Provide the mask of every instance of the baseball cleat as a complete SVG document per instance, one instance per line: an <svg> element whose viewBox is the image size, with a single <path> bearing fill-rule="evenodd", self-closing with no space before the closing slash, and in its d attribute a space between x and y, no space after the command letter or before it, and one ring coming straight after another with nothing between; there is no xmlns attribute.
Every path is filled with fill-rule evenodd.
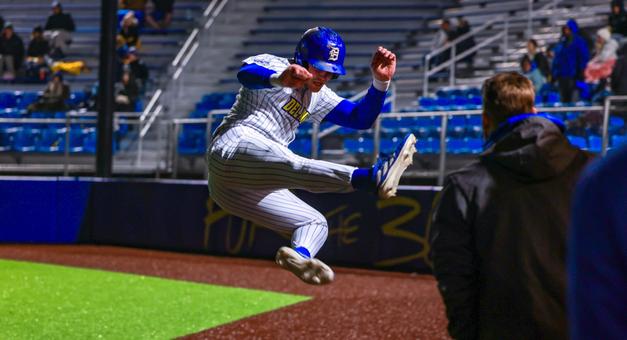
<svg viewBox="0 0 627 340"><path fill-rule="evenodd" d="M304 283L315 285L321 285L331 283L334 278L334 273L331 268L318 259L312 258L305 258L298 253L293 249L289 247L282 247L277 251L276 258L276 263L285 269L288 270L301 279Z"/></svg>
<svg viewBox="0 0 627 340"><path fill-rule="evenodd" d="M408 166L412 164L413 160L413 155L416 151L416 137L412 134L407 134L392 155L382 156L379 158L373 168L373 174L375 182L377 185L377 191L380 198L387 199L396 196L397 186L402 175Z"/></svg>

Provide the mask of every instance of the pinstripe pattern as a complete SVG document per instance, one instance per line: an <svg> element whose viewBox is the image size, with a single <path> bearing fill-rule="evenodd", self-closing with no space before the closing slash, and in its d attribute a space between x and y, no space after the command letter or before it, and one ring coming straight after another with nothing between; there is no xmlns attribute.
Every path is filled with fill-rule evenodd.
<svg viewBox="0 0 627 340"><path fill-rule="evenodd" d="M323 215L291 193L288 189L301 189L313 192L348 192L353 191L350 181L351 175L355 168L323 161L307 159L294 154L286 147L265 137L254 129L242 126L236 126L226 131L215 139L208 151L209 187L213 200L229 212L258 224L280 232L292 232L292 245L296 247L302 246L308 249L313 257L325 242L328 232L327 222Z"/></svg>
<svg viewBox="0 0 627 340"><path fill-rule="evenodd" d="M301 122L297 117L306 110L309 114L308 119L319 122L344 99L325 86L319 92L313 93L307 89L273 88L253 90L242 87L231 110L218 129L207 155L210 193L214 201L227 211L255 223L280 232L292 233L292 247L306 247L313 258L327 239L328 231L327 222L323 215L291 193L288 189L301 189L316 193L331 192L339 193L354 191L350 181L354 167L300 157L286 147L295 137L295 132ZM280 73L288 67L289 61L266 53L243 60L248 64L252 63ZM286 108L289 102L299 109L292 112Z"/></svg>
<svg viewBox="0 0 627 340"><path fill-rule="evenodd" d="M223 121L224 128L241 125L250 127L255 129L269 139L287 146L295 137L295 132L300 123L286 112L283 108L292 98L302 105L310 114L310 120L318 123L334 108L344 99L324 85L319 92L313 93L306 89L294 89L277 87L253 90L241 86L237 99L230 112ZM267 54L263 54L245 59L244 63L249 64L253 63L279 73L285 70L290 65L287 59Z"/></svg>

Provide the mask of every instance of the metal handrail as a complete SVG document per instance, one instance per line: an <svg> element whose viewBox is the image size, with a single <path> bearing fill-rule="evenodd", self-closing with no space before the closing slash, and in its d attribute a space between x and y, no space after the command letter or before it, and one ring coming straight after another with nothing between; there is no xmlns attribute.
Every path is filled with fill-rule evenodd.
<svg viewBox="0 0 627 340"><path fill-rule="evenodd" d="M507 40L509 21L513 21L514 19L505 14L502 14L475 28L445 45L432 51L424 56L423 89L423 96L428 96L428 89L429 77L446 67L437 67L429 70L429 61L435 56L451 48L452 53L451 57L445 64L451 68L449 75L449 80L450 86L453 86L455 81L455 66L458 61L478 50L478 48L472 48L459 55L456 55L457 44L487 29L497 23L502 22L505 24L505 31L500 33L499 36L504 36L504 59L507 59ZM547 10L551 7L555 8L560 3L564 0L553 0L536 11L542 11ZM525 19L529 21L534 13L530 5L529 10ZM486 39L491 42L497 39L493 37ZM485 46L486 44L482 45L480 44L475 46Z"/></svg>
<svg viewBox="0 0 627 340"><path fill-rule="evenodd" d="M602 155L605 156L607 152L607 150L609 143L609 135L608 131L609 127L609 118L611 102L614 101L618 101L623 102L627 101L627 95L623 95L619 96L609 96L605 98L603 108L602 136Z"/></svg>
<svg viewBox="0 0 627 340"><path fill-rule="evenodd" d="M441 117L440 146L440 152L437 172L433 172L438 176L438 185L442 185L446 171L447 150L446 147L448 119L453 116L468 115L482 115L482 109L474 109L472 110L440 111L422 111L381 113L376 121L380 124L381 120L388 119L429 117ZM627 96L611 96L606 102L604 106L597 105L591 106L541 107L537 107L538 111L550 113L559 112L591 112L595 111L604 113L603 132L604 143L602 149L602 154L605 154L607 149L607 139L609 115L609 103L613 101L627 101ZM178 153L176 145L176 139L180 130L180 126L185 124L212 123L214 114L221 113L228 113L230 110L211 110L206 118L190 118L172 119L175 133L172 142L174 146L173 165L178 158ZM374 138L375 145L374 149L378 150L380 141L381 129L375 129L374 134L379 136ZM173 170L173 176L176 177L176 165ZM210 138L209 133L207 137L209 144Z"/></svg>
<svg viewBox="0 0 627 340"><path fill-rule="evenodd" d="M155 114L159 114L163 108L152 111L153 107L158 102L164 89L159 88L153 95L141 118L140 133L138 137L138 146L135 162L138 166L142 162L143 140L156 118ZM177 68L172 77L173 80L177 80L187 64L198 48L199 46L197 41L201 31L199 28L194 28L188 37L185 42L172 61L171 66ZM207 30L218 16L228 1L229 0L212 0L203 13L203 19L200 25L203 26L203 30ZM146 119L148 120L144 127L143 123Z"/></svg>

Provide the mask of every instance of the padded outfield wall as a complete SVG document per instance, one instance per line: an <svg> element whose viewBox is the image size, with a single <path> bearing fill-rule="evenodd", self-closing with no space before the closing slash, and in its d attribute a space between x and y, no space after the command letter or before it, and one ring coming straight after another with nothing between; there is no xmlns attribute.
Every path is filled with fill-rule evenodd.
<svg viewBox="0 0 627 340"><path fill-rule="evenodd" d="M37 177L0 177L0 243L106 244L212 254L272 259L280 246L289 244L289 236L280 234L233 216L220 209L211 199L204 181L158 180L144 180ZM330 229L329 237L318 257L332 264L392 270L426 272L431 271L428 259L429 217L439 187L402 187L397 197L383 201L362 193L340 194L313 194L297 191L298 196L322 212L328 220Z"/></svg>

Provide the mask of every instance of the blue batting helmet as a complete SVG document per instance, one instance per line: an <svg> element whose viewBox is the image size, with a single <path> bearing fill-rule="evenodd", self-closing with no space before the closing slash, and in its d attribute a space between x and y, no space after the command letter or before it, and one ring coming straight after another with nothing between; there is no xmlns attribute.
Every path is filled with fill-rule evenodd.
<svg viewBox="0 0 627 340"><path fill-rule="evenodd" d="M343 65L346 51L344 43L339 34L331 29L326 27L316 27L308 30L304 33L296 48L295 55L295 62L306 67L308 63L320 70L329 72L338 75L343 75L346 73Z"/></svg>

